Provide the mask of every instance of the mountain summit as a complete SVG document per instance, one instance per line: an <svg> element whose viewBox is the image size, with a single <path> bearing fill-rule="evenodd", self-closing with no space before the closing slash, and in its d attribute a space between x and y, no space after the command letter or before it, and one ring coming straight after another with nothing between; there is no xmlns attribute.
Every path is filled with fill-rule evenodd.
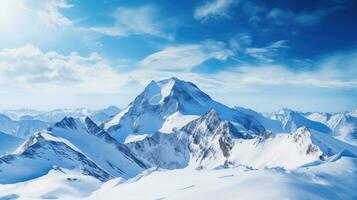
<svg viewBox="0 0 357 200"><path fill-rule="evenodd" d="M158 131L165 132L172 132L173 129L182 127L192 120L197 118L211 109L215 109L223 119L231 121L241 131L249 132L252 134L259 134L265 131L264 127L256 120L252 117L233 109L213 100L211 97L199 89L195 84L174 78L158 81L153 81L149 83L141 94L137 96L133 102L105 125L106 130L115 138L120 142L124 142L126 137L130 134L134 134L138 135L145 134L152 134Z"/></svg>

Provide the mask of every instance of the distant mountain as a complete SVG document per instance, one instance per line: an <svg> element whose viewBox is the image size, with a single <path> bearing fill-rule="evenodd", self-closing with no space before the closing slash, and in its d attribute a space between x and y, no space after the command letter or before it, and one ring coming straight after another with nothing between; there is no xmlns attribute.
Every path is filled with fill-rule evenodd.
<svg viewBox="0 0 357 200"><path fill-rule="evenodd" d="M283 131L289 133L294 131L301 127L305 126L312 130L318 131L324 133L330 134L332 132L330 128L324 124L317 121L313 121L305 117L301 113L288 109L284 108L277 112L267 114L269 118L273 120L277 120L281 123Z"/></svg>
<svg viewBox="0 0 357 200"><path fill-rule="evenodd" d="M171 132L175 129L180 128L185 125L190 121L198 117L213 108L225 119L231 121L238 130L250 134L260 134L265 131L264 127L254 118L243 113L228 107L211 99L208 95L201 91L197 86L192 83L175 78L171 78L157 82L153 81L147 86L141 94L137 96L133 102L105 125L106 130L115 138L123 143L128 135L133 134L137 135L144 134L153 134L157 131L166 132Z"/></svg>
<svg viewBox="0 0 357 200"><path fill-rule="evenodd" d="M322 112L306 113L304 114L308 119L322 123L329 127L333 132L333 135L337 138L345 142L355 145L357 145L357 119L356 110L350 112L332 113L320 113Z"/></svg>
<svg viewBox="0 0 357 200"><path fill-rule="evenodd" d="M120 109L114 106L108 106L110 107L99 110L93 111L86 109L82 108L78 109L58 109L50 111L44 112L32 110L23 109L17 110L11 110L1 111L5 114L0 114L0 131L5 133L11 135L21 138L26 139L32 136L36 132L44 130L53 124L61 120L65 117L73 117L78 118L83 117L90 116L93 121L98 124L104 123L112 119L120 110Z"/></svg>
<svg viewBox="0 0 357 200"><path fill-rule="evenodd" d="M89 117L97 124L99 125L103 123L105 123L109 121L116 115L120 112L120 109L114 106L110 106L108 107L100 110L94 111L92 112Z"/></svg>
<svg viewBox="0 0 357 200"><path fill-rule="evenodd" d="M26 139L32 136L32 134L38 131L44 130L51 125L50 124L50 123L34 119L21 119L17 121L16 121L5 115L1 114L0 115L0 131L7 134L20 138Z"/></svg>
<svg viewBox="0 0 357 200"><path fill-rule="evenodd" d="M83 108L80 108L76 109L58 109L40 113L40 114L33 116L33 119L37 119L43 121L54 123L59 121L65 117L73 117L78 118L88 116L92 113L92 111L88 109Z"/></svg>
<svg viewBox="0 0 357 200"><path fill-rule="evenodd" d="M21 144L25 141L21 139L4 133L0 132L0 156L7 154L9 154L16 150L17 147L21 145Z"/></svg>
<svg viewBox="0 0 357 200"><path fill-rule="evenodd" d="M266 129L273 132L274 133L278 133L285 132L287 131L283 130L283 126L280 120L276 119L272 119L263 115L263 114L257 112L251 109L235 106L234 108L239 111L246 114L251 116L258 120Z"/></svg>
<svg viewBox="0 0 357 200"><path fill-rule="evenodd" d="M14 110L6 110L0 111L0 113L1 113L9 117L13 120L19 120L24 117L30 117L35 116L43 112L41 111L30 109L16 109L18 110L12 109Z"/></svg>

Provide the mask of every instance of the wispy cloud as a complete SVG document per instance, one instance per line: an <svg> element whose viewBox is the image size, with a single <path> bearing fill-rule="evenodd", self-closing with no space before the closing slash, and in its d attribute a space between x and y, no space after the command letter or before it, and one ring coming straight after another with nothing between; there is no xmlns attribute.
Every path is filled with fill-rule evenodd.
<svg viewBox="0 0 357 200"><path fill-rule="evenodd" d="M245 54L252 57L260 60L266 62L272 62L274 61L274 57L277 56L278 53L281 52L280 50L288 48L287 44L286 46L287 41L285 40L279 40L281 41L277 41L267 46L263 47L256 48L250 47L245 49Z"/></svg>
<svg viewBox="0 0 357 200"><path fill-rule="evenodd" d="M94 32L110 36L119 37L125 37L131 35L150 35L172 40L173 36L166 31L165 25L162 21L166 21L159 17L158 10L155 6L149 5L140 7L121 7L117 8L115 12L111 16L115 21L114 25L108 26L103 26L83 28L83 30L88 31Z"/></svg>
<svg viewBox="0 0 357 200"><path fill-rule="evenodd" d="M335 10L335 9L328 8L330 9L318 9L311 12L305 12L295 13L290 10L286 9L274 8L267 13L267 19L271 20L276 24L280 25L289 22L293 22L300 25L312 25L320 22L322 19Z"/></svg>
<svg viewBox="0 0 357 200"><path fill-rule="evenodd" d="M194 12L194 18L197 20L205 20L211 18L223 17L224 18L229 18L231 17L229 13L229 11L230 7L238 3L240 1L236 0L212 0L204 3L196 8Z"/></svg>
<svg viewBox="0 0 357 200"><path fill-rule="evenodd" d="M230 48L234 51L240 50L245 47L251 45L252 41L252 37L250 35L244 34L239 34L238 36L232 37L229 41Z"/></svg>
<svg viewBox="0 0 357 200"><path fill-rule="evenodd" d="M317 24L329 15L339 10L340 9L345 7L344 1L339 2L335 2L335 6L325 7L319 7L309 11L293 11L288 8L284 8L276 7L270 8L260 3L247 1L243 4L242 8L248 19L253 25L257 25L261 23L266 23L267 21L277 25L289 24L293 23L297 25L306 26Z"/></svg>
<svg viewBox="0 0 357 200"><path fill-rule="evenodd" d="M211 40L207 40L197 44L191 44L181 45L170 47L165 48L162 50L152 54L148 56L141 61L139 65L145 67L157 69L174 70L181 69L185 70L189 70L194 67L199 65L208 60L213 59L219 60L223 61L233 55L232 51L228 49L224 43L216 41Z"/></svg>

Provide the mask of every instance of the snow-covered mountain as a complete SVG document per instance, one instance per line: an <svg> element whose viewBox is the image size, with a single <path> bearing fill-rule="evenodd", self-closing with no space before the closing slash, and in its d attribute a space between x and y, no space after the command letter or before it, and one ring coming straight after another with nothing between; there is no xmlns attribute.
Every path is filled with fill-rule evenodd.
<svg viewBox="0 0 357 200"><path fill-rule="evenodd" d="M93 111L89 116L95 123L99 125L103 123L105 123L109 121L116 115L120 112L120 109L114 106L109 106L109 107L99 110Z"/></svg>
<svg viewBox="0 0 357 200"><path fill-rule="evenodd" d="M147 136L141 140L130 142L127 144L129 148L152 166L169 169L182 168L189 166L195 168L214 168L222 166L234 166L242 164L256 168L274 167L295 168L312 162L324 160L342 152L356 156L357 154L357 147L341 142L326 134L311 130L306 127L301 127L291 134L274 134L267 132L258 136L246 135L238 130L233 124L228 121L221 118L218 112L212 109L197 119L189 123L180 129L171 134L157 133L151 136Z"/></svg>
<svg viewBox="0 0 357 200"><path fill-rule="evenodd" d="M222 117L232 122L239 130L251 134L259 134L265 131L264 127L254 118L215 101L192 83L174 78L157 81L153 81L147 86L141 94L137 96L133 102L105 125L106 130L115 138L120 142L124 142L127 136L131 134L153 134L157 131L166 132L172 132L173 129L180 128L189 122L213 108L219 112Z"/></svg>
<svg viewBox="0 0 357 200"><path fill-rule="evenodd" d="M34 119L21 119L17 121L12 119L6 115L0 114L0 131L7 134L17 137L25 139L29 138L32 134L38 131L43 130L50 126L50 123Z"/></svg>
<svg viewBox="0 0 357 200"><path fill-rule="evenodd" d="M100 110L93 111L86 109L82 108L78 109L58 109L50 111L44 112L32 110L25 109L15 110L8 110L2 111L3 114L0 113L0 131L13 136L25 139L29 138L33 134L39 131L44 130L53 124L61 120L65 117L73 117L77 118L89 116L96 124L101 124L106 122L112 119L120 110L120 109L114 106L110 106Z"/></svg>
<svg viewBox="0 0 357 200"><path fill-rule="evenodd" d="M356 110L354 110L350 112L332 113L327 113L317 112L309 113L305 113L305 115L308 119L322 123L329 127L333 132L334 137L335 137L345 142L355 145L357 145L357 121Z"/></svg>
<svg viewBox="0 0 357 200"><path fill-rule="evenodd" d="M167 134L159 132L151 136L148 136L144 139L127 143L127 146L135 153L148 162L152 166L169 169L183 168L189 166L196 168L205 167L213 168L219 165L226 164L231 150L234 144L233 143L232 138L251 138L251 135L247 135L243 132L239 132L233 124L220 118L218 112L213 109L211 109L201 117L192 121L180 129L175 131L175 133Z"/></svg>
<svg viewBox="0 0 357 200"><path fill-rule="evenodd" d="M68 169L80 171L81 173L92 176L102 181L115 177L121 177L128 178L136 175L148 167L145 164L134 156L126 146L120 144L99 127L87 117L82 119L76 119L69 117L65 117L64 119L56 123L46 131L39 132L26 141L15 153L0 158L0 183L14 183L29 180L44 175L55 166Z"/></svg>
<svg viewBox="0 0 357 200"><path fill-rule="evenodd" d="M30 109L16 109L18 110L13 109L11 110L4 110L0 111L0 113L1 113L9 117L14 120L20 120L21 118L25 118L35 116L43 112L41 111Z"/></svg>
<svg viewBox="0 0 357 200"><path fill-rule="evenodd" d="M0 183L2 184L15 183L30 180L45 175L56 166L62 167L68 169L81 171L81 173L95 177L100 180L105 181L113 177L106 172L89 159L79 150L69 142L45 132L42 133L39 133L33 136L18 149L16 153L7 155L0 158Z"/></svg>
<svg viewBox="0 0 357 200"><path fill-rule="evenodd" d="M58 109L47 111L40 111L28 109L10 110L6 110L0 111L2 114L7 116L13 120L18 121L22 119L33 120L38 120L46 122L54 123L59 121L65 117L71 117L78 118L88 116L94 121L98 124L109 121L112 117L119 113L120 109L115 106L110 106L104 109L94 110L90 110L85 108L69 109Z"/></svg>
<svg viewBox="0 0 357 200"><path fill-rule="evenodd" d="M357 194L352 188L356 185L357 147L350 142L355 134L356 116L355 111L343 113L303 113L285 109L275 113L263 114L241 107L230 108L212 99L193 84L176 78L152 82L135 99L127 108L119 112L119 108L111 107L97 111L91 111L86 109L66 110L57 110L49 112L25 112L12 113L16 118L0 115L0 137L0 152L7 152L0 159L0 199L44 199L52 198L67 199L87 197L91 199L164 199L200 199L207 198L248 199L253 196L259 199L270 199L292 198L290 193L297 194L292 199L306 198L311 199L353 199ZM26 142L9 135L17 135L26 138ZM264 186L256 185L258 179ZM350 144L343 142L347 137Z"/></svg>
<svg viewBox="0 0 357 200"><path fill-rule="evenodd" d="M239 111L246 114L247 115L249 115L253 117L261 123L266 129L267 130L274 132L272 133L277 133L286 132L283 128L283 126L280 120L276 119L272 119L269 117L267 117L262 114L255 111L251 109L235 106L234 108Z"/></svg>
<svg viewBox="0 0 357 200"><path fill-rule="evenodd" d="M277 112L267 114L272 120L277 120L281 122L282 128L283 131L288 133L292 132L296 130L300 127L305 126L309 128L310 129L324 133L330 134L331 133L331 129L324 124L317 121L313 121L309 119L304 117L301 113L288 109L284 108Z"/></svg>
<svg viewBox="0 0 357 200"><path fill-rule="evenodd" d="M88 109L83 108L80 108L76 109L57 109L45 112L43 112L37 115L33 116L33 119L36 119L48 122L50 122L54 123L59 121L65 117L73 117L78 118L88 116L92 113L92 111Z"/></svg>
<svg viewBox="0 0 357 200"><path fill-rule="evenodd" d="M89 117L79 119L79 118L66 117L59 122L55 123L55 125L49 129L52 134L58 137L68 140L90 159L111 175L116 177L118 176L128 178L136 175L148 167L140 160L124 145L119 143L106 132L95 124Z"/></svg>

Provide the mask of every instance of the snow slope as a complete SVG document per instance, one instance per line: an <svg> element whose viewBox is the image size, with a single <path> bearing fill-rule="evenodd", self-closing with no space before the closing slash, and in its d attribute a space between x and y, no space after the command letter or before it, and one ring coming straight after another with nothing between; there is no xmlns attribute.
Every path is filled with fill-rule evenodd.
<svg viewBox="0 0 357 200"><path fill-rule="evenodd" d="M343 157L335 162L327 162L320 165L303 168L294 171L279 169L268 169L256 170L244 167L226 168L211 170L194 170L189 168L173 170L159 170L150 172L132 180L127 181L114 179L104 184L101 188L86 199L112 199L135 200L160 199L170 200L179 199L215 200L216 199L247 199L251 200L282 199L301 200L299 199L332 200L339 199L350 200L355 199L357 195L355 188L357 181L357 175L355 171L357 164L356 158Z"/></svg>
<svg viewBox="0 0 357 200"><path fill-rule="evenodd" d="M4 199L13 197L13 199L65 199L80 198L88 196L94 191L100 188L102 182L95 178L91 176L87 176L72 170L57 168L50 170L46 175L27 181L19 183L13 184L4 185L0 185L0 199Z"/></svg>
<svg viewBox="0 0 357 200"><path fill-rule="evenodd" d="M102 129L97 126L89 117L81 118L83 119L68 117L65 118L50 128L51 133L59 138L63 138L69 141L90 159L112 176L116 177L119 176L127 178L132 177L144 170L147 166L140 160L124 145L120 144Z"/></svg>
<svg viewBox="0 0 357 200"><path fill-rule="evenodd" d="M234 108L239 111L246 114L251 116L258 120L265 128L266 129L273 132L273 133L277 133L286 132L283 130L283 126L281 122L282 121L280 121L276 119L272 119L261 114L253 110L237 106L234 107Z"/></svg>
<svg viewBox="0 0 357 200"><path fill-rule="evenodd" d="M103 123L105 123L109 121L116 115L120 112L120 109L114 106L109 106L109 107L99 110L92 112L89 117L97 124L99 125Z"/></svg>
<svg viewBox="0 0 357 200"><path fill-rule="evenodd" d="M200 90L197 86L192 83L183 81L176 78L172 78L156 82L152 81L141 94L137 96L133 102L110 121L105 124L105 129L116 139L120 142L124 142L126 137L130 134L153 134L159 130L166 132L172 132L172 129L181 127L191 119L196 118L213 108L218 111L223 118L232 121L242 131L249 132L253 134L259 134L265 131L264 127L254 118L215 101L206 94Z"/></svg>
<svg viewBox="0 0 357 200"><path fill-rule="evenodd" d="M0 156L11 153L19 146L24 142L22 139L16 137L0 132Z"/></svg>

